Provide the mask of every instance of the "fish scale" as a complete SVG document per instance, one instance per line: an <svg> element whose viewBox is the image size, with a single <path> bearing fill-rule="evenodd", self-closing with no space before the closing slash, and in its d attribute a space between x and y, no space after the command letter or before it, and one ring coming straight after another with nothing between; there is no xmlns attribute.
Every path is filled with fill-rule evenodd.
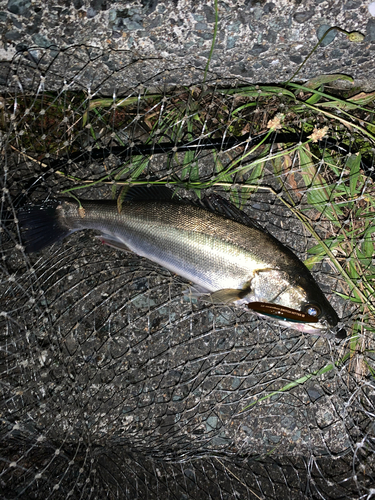
<svg viewBox="0 0 375 500"><path fill-rule="evenodd" d="M210 292L223 288L243 288L253 276L255 271L269 267L269 263L259 255L267 236L256 230L191 205L183 205L179 206L174 203L124 203L119 215L116 203L102 203L82 202L85 212L83 217L79 215L77 202L66 201L62 203L60 211L64 214L59 219L72 230L96 229L101 232L104 241L110 238L111 242L135 252L204 287ZM249 243L255 239L255 232L258 237L256 258L249 253Z"/></svg>

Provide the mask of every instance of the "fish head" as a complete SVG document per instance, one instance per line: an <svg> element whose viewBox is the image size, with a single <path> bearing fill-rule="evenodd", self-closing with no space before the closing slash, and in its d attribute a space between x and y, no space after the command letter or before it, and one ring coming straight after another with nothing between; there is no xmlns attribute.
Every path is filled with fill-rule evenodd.
<svg viewBox="0 0 375 500"><path fill-rule="evenodd" d="M270 269L266 269L256 273L251 282L251 291L245 298L248 308L260 315L273 318L284 325L302 332L318 335L325 331L335 327L338 323L339 319L336 313L315 281L308 271L301 273L294 273Z"/></svg>

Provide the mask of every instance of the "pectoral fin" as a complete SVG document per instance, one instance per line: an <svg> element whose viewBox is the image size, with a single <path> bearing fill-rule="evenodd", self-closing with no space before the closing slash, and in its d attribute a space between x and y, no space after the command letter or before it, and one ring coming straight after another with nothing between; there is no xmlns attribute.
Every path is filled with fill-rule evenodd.
<svg viewBox="0 0 375 500"><path fill-rule="evenodd" d="M222 289L217 291L210 294L206 299L212 303L217 304L223 303L225 304L237 301L244 297L248 292L248 290L245 291L240 289Z"/></svg>

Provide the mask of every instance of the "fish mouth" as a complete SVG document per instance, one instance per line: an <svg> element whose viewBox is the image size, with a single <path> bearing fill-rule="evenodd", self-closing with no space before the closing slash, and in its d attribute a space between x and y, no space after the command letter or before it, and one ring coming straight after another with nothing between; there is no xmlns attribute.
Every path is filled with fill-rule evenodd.
<svg viewBox="0 0 375 500"><path fill-rule="evenodd" d="M302 333L319 336L323 336L336 337L340 339L345 338L346 334L345 330L341 330L337 333L335 326L330 325L326 322L310 323L299 323L286 321L282 320L277 322L282 326L296 330Z"/></svg>
<svg viewBox="0 0 375 500"><path fill-rule="evenodd" d="M283 321L284 322L279 322L284 325L297 330L303 333L306 333L314 335L321 335L329 331L331 327L324 323L295 323Z"/></svg>
<svg viewBox="0 0 375 500"><path fill-rule="evenodd" d="M331 323L327 318L316 323L300 323L278 320L279 324L283 326L297 330L303 333L319 336L325 336L342 340L347 337L347 333L345 329L338 327L338 321L334 321Z"/></svg>
<svg viewBox="0 0 375 500"><path fill-rule="evenodd" d="M291 323L290 327L295 329L303 333L319 336L324 336L330 338L334 338L339 341L343 340L347 338L347 333L344 328L328 327L326 325L322 325L320 329L315 326L317 325L303 324L296 325Z"/></svg>

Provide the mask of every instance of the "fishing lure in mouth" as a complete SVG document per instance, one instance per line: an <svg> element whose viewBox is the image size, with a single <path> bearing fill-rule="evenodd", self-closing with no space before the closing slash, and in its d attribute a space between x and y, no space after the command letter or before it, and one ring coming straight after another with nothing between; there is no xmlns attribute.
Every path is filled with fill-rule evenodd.
<svg viewBox="0 0 375 500"><path fill-rule="evenodd" d="M305 311L301 311L288 307L276 304L261 302L252 302L247 304L248 309L261 316L271 318L290 326L292 328L308 332L305 325L309 324L311 329L310 333L314 333L314 323L315 324L319 323L319 318L321 315L321 309L315 304L305 304ZM347 335L346 331L343 327L339 329L336 329L335 334L336 339L341 340L345 339ZM301 324L300 328L296 325ZM319 333L317 329L315 333Z"/></svg>
<svg viewBox="0 0 375 500"><path fill-rule="evenodd" d="M258 313L275 318L275 319L288 321L306 323L318 323L320 314L320 310L317 306L310 304L312 305L305 306L306 312L300 311L284 306L277 304L266 303L258 302L252 302L247 304L248 308Z"/></svg>

